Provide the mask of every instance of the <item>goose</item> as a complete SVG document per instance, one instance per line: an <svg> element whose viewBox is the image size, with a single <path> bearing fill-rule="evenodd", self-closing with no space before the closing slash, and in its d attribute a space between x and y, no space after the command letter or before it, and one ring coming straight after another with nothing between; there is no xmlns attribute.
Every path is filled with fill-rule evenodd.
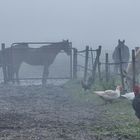
<svg viewBox="0 0 140 140"><path fill-rule="evenodd" d="M132 101L133 100L135 96L134 92L129 92L131 93L126 93L123 95L120 96L123 97L127 99Z"/></svg>
<svg viewBox="0 0 140 140"><path fill-rule="evenodd" d="M112 90L98 91L94 91L95 95L96 94L100 97L106 101L110 101L110 102L114 100L119 98L120 96L120 92L122 88L121 86L117 86L116 89L117 90Z"/></svg>

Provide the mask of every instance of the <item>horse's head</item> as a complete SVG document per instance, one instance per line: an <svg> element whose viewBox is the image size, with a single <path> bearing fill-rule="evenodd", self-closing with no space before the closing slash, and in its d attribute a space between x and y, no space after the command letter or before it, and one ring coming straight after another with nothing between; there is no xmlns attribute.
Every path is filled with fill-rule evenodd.
<svg viewBox="0 0 140 140"><path fill-rule="evenodd" d="M62 44L62 49L67 55L71 55L71 42L70 42L67 40L63 40L61 46Z"/></svg>
<svg viewBox="0 0 140 140"><path fill-rule="evenodd" d="M119 38L118 42L118 46L121 47L125 46L125 40L121 41L120 40Z"/></svg>

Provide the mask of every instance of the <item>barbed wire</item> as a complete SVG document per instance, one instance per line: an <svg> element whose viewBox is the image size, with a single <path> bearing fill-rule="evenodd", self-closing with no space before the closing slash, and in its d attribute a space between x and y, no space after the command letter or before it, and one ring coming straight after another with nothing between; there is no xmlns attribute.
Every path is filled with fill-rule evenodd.
<svg viewBox="0 0 140 140"><path fill-rule="evenodd" d="M77 55L82 57L85 58L85 56L81 54L77 54ZM91 56L88 56L89 59L93 59L92 58ZM95 59L95 57L93 58L94 59Z"/></svg>
<svg viewBox="0 0 140 140"><path fill-rule="evenodd" d="M85 69L85 66L79 65L76 66L79 67L83 69ZM87 69L87 70L92 71L92 69L88 68Z"/></svg>

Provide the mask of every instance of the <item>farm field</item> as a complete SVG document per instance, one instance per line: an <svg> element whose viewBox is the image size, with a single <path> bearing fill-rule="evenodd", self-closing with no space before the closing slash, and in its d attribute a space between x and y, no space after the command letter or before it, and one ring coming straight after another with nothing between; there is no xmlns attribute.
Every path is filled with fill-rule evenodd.
<svg viewBox="0 0 140 140"><path fill-rule="evenodd" d="M46 87L42 87L41 85L21 86L6 86L0 85L0 140L59 140L133 140L140 139L140 125L138 120L135 116L130 102L125 99L119 99L111 104L104 105L104 103L98 96L93 94L93 90L85 92L82 88L79 81L70 81L65 84L60 86L55 86L49 85Z"/></svg>

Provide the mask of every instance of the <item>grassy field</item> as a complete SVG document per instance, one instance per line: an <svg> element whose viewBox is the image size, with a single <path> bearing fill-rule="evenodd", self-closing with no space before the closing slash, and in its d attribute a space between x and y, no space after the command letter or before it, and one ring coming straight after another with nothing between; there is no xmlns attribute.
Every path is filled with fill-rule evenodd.
<svg viewBox="0 0 140 140"><path fill-rule="evenodd" d="M96 133L98 138L96 139L100 139L102 137L116 137L121 140L128 139L133 140L140 139L140 125L139 121L136 117L134 111L132 107L131 102L126 99L121 98L115 101L111 104L104 105L104 101L94 94L94 90L100 90L105 88L105 86L103 86L99 85L99 83L94 86L90 91L86 91L86 92L82 89L79 81L70 81L64 86L71 89L72 90L73 98L77 101L86 102L84 101L90 102L94 102L96 107L97 112L101 107L103 111L100 120L95 124L97 125L91 125L89 129L92 131L90 132ZM106 86L109 88L110 87L110 83ZM94 110L94 105L93 108Z"/></svg>

